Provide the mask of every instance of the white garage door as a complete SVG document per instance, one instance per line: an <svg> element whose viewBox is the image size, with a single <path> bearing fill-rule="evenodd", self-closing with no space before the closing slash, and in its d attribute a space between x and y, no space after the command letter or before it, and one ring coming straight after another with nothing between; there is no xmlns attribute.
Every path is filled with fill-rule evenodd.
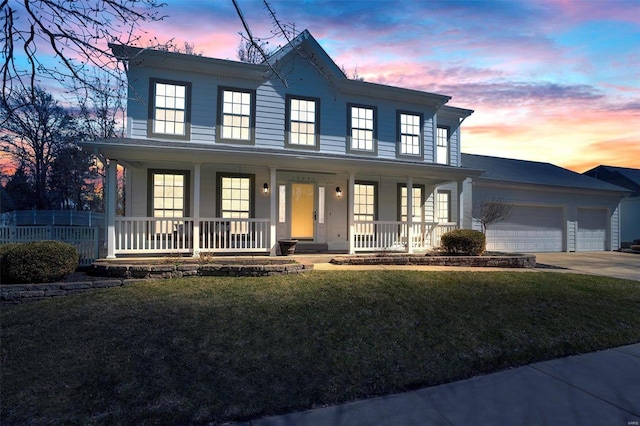
<svg viewBox="0 0 640 426"><path fill-rule="evenodd" d="M487 250L493 251L516 252L563 252L564 221L562 208L531 206L514 206L509 216L506 220L489 225L487 231Z"/></svg>
<svg viewBox="0 0 640 426"><path fill-rule="evenodd" d="M576 251L604 251L606 243L607 215L607 211L603 209L578 209L577 222L577 229Z"/></svg>

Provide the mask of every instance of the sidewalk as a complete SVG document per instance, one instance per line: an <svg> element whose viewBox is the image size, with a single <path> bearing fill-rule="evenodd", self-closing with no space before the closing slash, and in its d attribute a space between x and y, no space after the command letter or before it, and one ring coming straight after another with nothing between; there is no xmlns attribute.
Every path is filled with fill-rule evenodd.
<svg viewBox="0 0 640 426"><path fill-rule="evenodd" d="M309 426L342 425L348 426L405 425L588 425L618 426L640 425L640 343L633 345L543 362L438 386L350 403L260 419L238 425L264 426L295 425Z"/></svg>

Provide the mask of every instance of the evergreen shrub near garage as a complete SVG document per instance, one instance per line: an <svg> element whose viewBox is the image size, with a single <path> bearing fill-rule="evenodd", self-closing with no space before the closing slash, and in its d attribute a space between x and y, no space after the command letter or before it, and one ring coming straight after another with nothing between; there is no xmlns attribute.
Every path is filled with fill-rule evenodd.
<svg viewBox="0 0 640 426"><path fill-rule="evenodd" d="M0 248L0 281L4 284L17 284L50 282L59 281L75 271L79 263L79 255L77 249L69 244L57 241L40 241L5 245Z"/></svg>
<svg viewBox="0 0 640 426"><path fill-rule="evenodd" d="M486 237L482 232L473 230L459 229L444 233L441 238L441 245L447 254L456 255L471 255L478 256L484 253L486 248Z"/></svg>

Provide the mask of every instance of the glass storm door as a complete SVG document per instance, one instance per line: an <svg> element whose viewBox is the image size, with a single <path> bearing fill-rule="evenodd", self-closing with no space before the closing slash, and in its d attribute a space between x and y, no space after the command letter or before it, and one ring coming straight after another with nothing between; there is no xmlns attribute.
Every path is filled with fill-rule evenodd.
<svg viewBox="0 0 640 426"><path fill-rule="evenodd" d="M315 219L314 200L315 184L311 183L291 183L292 202L291 211L291 238L306 240L314 240L314 229Z"/></svg>

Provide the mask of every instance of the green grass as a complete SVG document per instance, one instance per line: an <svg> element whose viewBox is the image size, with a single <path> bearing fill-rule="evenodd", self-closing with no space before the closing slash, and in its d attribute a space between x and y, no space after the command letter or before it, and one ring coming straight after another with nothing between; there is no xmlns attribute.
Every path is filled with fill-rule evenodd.
<svg viewBox="0 0 640 426"><path fill-rule="evenodd" d="M124 287L1 309L1 424L187 424L241 420L443 383L530 362L640 342L640 282L549 272L499 273L386 271L366 272L314 272L307 274L262 278L197 278L151 281Z"/></svg>

